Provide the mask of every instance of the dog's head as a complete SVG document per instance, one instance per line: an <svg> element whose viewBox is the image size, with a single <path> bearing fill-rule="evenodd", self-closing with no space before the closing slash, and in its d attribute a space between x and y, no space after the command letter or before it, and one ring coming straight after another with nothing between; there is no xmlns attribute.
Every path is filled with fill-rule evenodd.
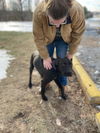
<svg viewBox="0 0 100 133"><path fill-rule="evenodd" d="M55 66L59 74L63 76L72 76L72 60L70 60L66 57L64 58L57 58L55 62Z"/></svg>

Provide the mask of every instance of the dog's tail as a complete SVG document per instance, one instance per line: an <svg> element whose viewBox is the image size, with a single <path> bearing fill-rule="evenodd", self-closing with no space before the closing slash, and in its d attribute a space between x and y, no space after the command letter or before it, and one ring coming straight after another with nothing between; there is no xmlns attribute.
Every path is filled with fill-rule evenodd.
<svg viewBox="0 0 100 133"><path fill-rule="evenodd" d="M30 67L34 67L33 63L34 57L33 53L31 56L30 63Z"/></svg>
<svg viewBox="0 0 100 133"><path fill-rule="evenodd" d="M32 53L31 57L30 62L29 75L29 82L28 87L31 88L32 88L32 74L34 67L33 61L34 59L34 55Z"/></svg>

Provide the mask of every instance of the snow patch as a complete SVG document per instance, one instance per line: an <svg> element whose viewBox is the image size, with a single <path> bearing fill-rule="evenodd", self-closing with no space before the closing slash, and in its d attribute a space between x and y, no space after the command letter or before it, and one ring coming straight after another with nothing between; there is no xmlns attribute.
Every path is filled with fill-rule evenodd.
<svg viewBox="0 0 100 133"><path fill-rule="evenodd" d="M5 78L7 77L7 72L6 72L8 67L10 66L10 61L14 59L15 59L15 58L7 53L10 51L4 50L0 50L0 81Z"/></svg>

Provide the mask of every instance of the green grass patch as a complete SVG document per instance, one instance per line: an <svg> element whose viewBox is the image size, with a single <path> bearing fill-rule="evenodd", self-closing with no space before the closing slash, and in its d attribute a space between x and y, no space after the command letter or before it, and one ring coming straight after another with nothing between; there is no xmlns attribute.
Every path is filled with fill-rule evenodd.
<svg viewBox="0 0 100 133"><path fill-rule="evenodd" d="M32 51L33 53L34 47L34 42L32 33L15 32L0 32L0 49L6 49L11 51L11 55L12 54L16 56L20 56L21 55L23 56L31 53Z"/></svg>

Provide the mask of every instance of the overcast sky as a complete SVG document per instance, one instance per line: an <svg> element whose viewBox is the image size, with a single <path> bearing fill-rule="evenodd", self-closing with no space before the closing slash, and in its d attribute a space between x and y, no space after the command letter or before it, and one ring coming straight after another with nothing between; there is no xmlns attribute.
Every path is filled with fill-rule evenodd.
<svg viewBox="0 0 100 133"><path fill-rule="evenodd" d="M82 5L87 7L90 11L100 11L100 0L77 0L78 2L82 4ZM36 1L38 0L31 0L33 1L33 5L35 1ZM5 0L7 1L11 1L11 0ZM17 0L13 0L12 1L16 1ZM40 0L40 1L41 1L42 0Z"/></svg>
<svg viewBox="0 0 100 133"><path fill-rule="evenodd" d="M89 10L94 11L100 11L100 0L77 0L78 2L82 4L82 5L87 7Z"/></svg>

